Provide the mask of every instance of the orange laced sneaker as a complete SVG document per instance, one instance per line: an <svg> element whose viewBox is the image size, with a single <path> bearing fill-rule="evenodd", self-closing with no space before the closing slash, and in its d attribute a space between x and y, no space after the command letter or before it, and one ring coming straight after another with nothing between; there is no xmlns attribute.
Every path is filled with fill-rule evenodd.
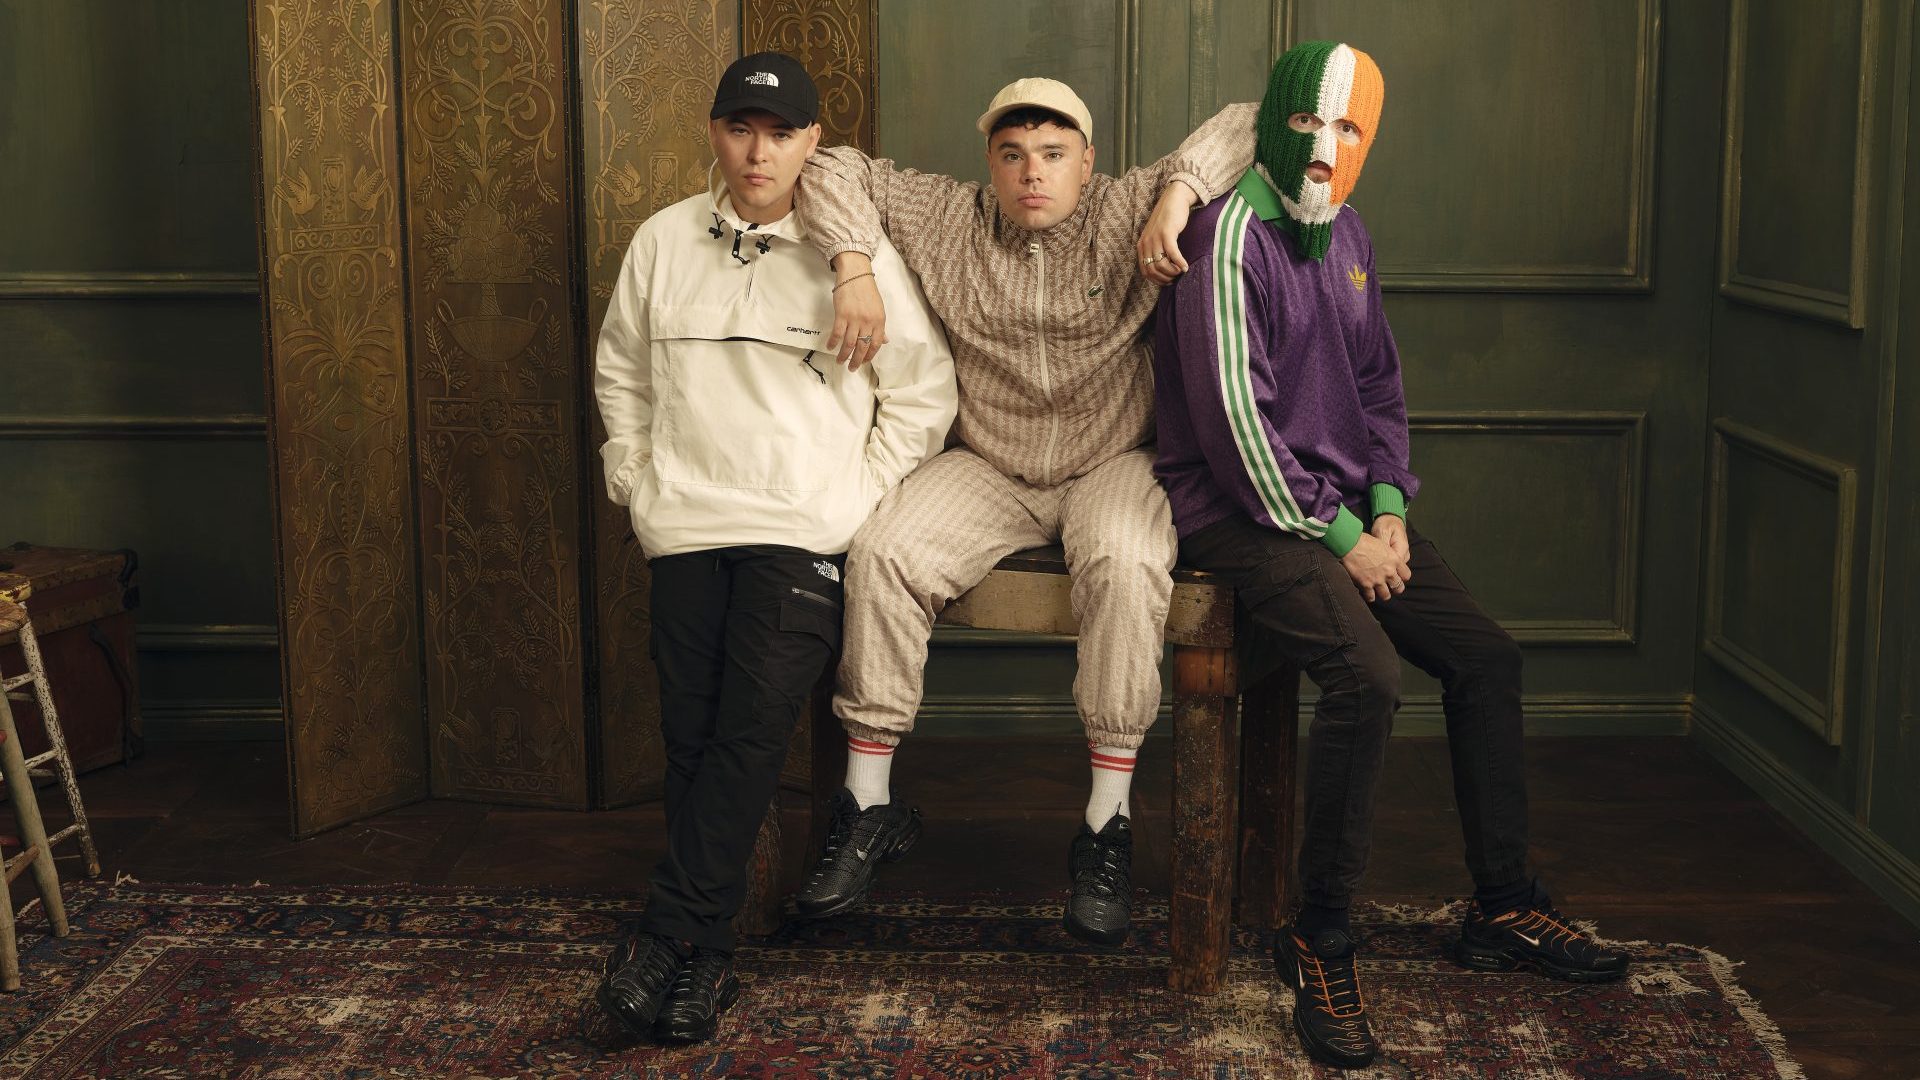
<svg viewBox="0 0 1920 1080"><path fill-rule="evenodd" d="M1529 905L1489 917L1475 901L1468 909L1453 956L1460 965L1482 971L1507 971L1528 966L1559 980L1577 983L1601 983L1620 979L1628 968L1627 954L1605 946L1572 925L1572 921L1552 906L1543 892Z"/></svg>
<svg viewBox="0 0 1920 1080"><path fill-rule="evenodd" d="M1274 951L1275 963L1283 980L1295 990L1294 1027L1307 1053L1316 1060L1342 1068L1359 1068L1371 1063L1378 1051L1367 1016L1366 1007L1357 979L1354 942L1343 930L1323 930L1310 941L1291 926L1281 929Z"/></svg>

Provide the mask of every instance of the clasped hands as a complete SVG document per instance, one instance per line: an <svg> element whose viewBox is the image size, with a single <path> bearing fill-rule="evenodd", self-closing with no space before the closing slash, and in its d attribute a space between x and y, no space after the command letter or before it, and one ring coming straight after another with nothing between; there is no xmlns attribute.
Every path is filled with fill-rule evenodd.
<svg viewBox="0 0 1920 1080"><path fill-rule="evenodd" d="M1386 601L1404 591L1411 578L1409 541L1405 524L1401 517L1389 513L1375 516L1369 531L1361 535L1356 543L1340 561L1368 603Z"/></svg>

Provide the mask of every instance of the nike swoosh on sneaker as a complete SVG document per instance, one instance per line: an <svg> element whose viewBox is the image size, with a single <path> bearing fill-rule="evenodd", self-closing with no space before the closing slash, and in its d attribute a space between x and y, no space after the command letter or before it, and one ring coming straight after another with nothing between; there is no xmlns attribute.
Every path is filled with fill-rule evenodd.
<svg viewBox="0 0 1920 1080"><path fill-rule="evenodd" d="M869 849L856 849L855 853L857 858L864 862L869 859Z"/></svg>
<svg viewBox="0 0 1920 1080"><path fill-rule="evenodd" d="M1517 937L1526 942L1531 946L1536 948L1540 946L1540 939L1529 936L1515 931Z"/></svg>

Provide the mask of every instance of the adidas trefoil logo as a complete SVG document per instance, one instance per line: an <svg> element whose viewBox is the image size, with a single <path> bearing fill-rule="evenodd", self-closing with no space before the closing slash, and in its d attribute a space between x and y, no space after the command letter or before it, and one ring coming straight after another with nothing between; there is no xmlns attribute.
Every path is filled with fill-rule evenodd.
<svg viewBox="0 0 1920 1080"><path fill-rule="evenodd" d="M1365 291L1369 275L1355 264L1346 274L1356 291Z"/></svg>

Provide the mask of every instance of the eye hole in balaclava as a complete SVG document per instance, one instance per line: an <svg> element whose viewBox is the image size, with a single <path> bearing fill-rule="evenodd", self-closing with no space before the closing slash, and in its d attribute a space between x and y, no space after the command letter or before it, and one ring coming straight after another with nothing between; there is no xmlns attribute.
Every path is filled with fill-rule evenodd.
<svg viewBox="0 0 1920 1080"><path fill-rule="evenodd" d="M1310 258L1323 259L1330 242L1333 223L1354 186L1375 137L1384 99L1384 80L1372 57L1346 44L1314 40L1293 47L1276 62L1257 117L1256 163L1280 195L1290 230ZM1305 113L1322 121L1315 131L1298 131L1289 125L1289 117ZM1318 182L1307 175L1308 166L1315 160L1331 168L1331 177ZM1358 129L1358 142L1342 141L1340 134L1343 120Z"/></svg>

